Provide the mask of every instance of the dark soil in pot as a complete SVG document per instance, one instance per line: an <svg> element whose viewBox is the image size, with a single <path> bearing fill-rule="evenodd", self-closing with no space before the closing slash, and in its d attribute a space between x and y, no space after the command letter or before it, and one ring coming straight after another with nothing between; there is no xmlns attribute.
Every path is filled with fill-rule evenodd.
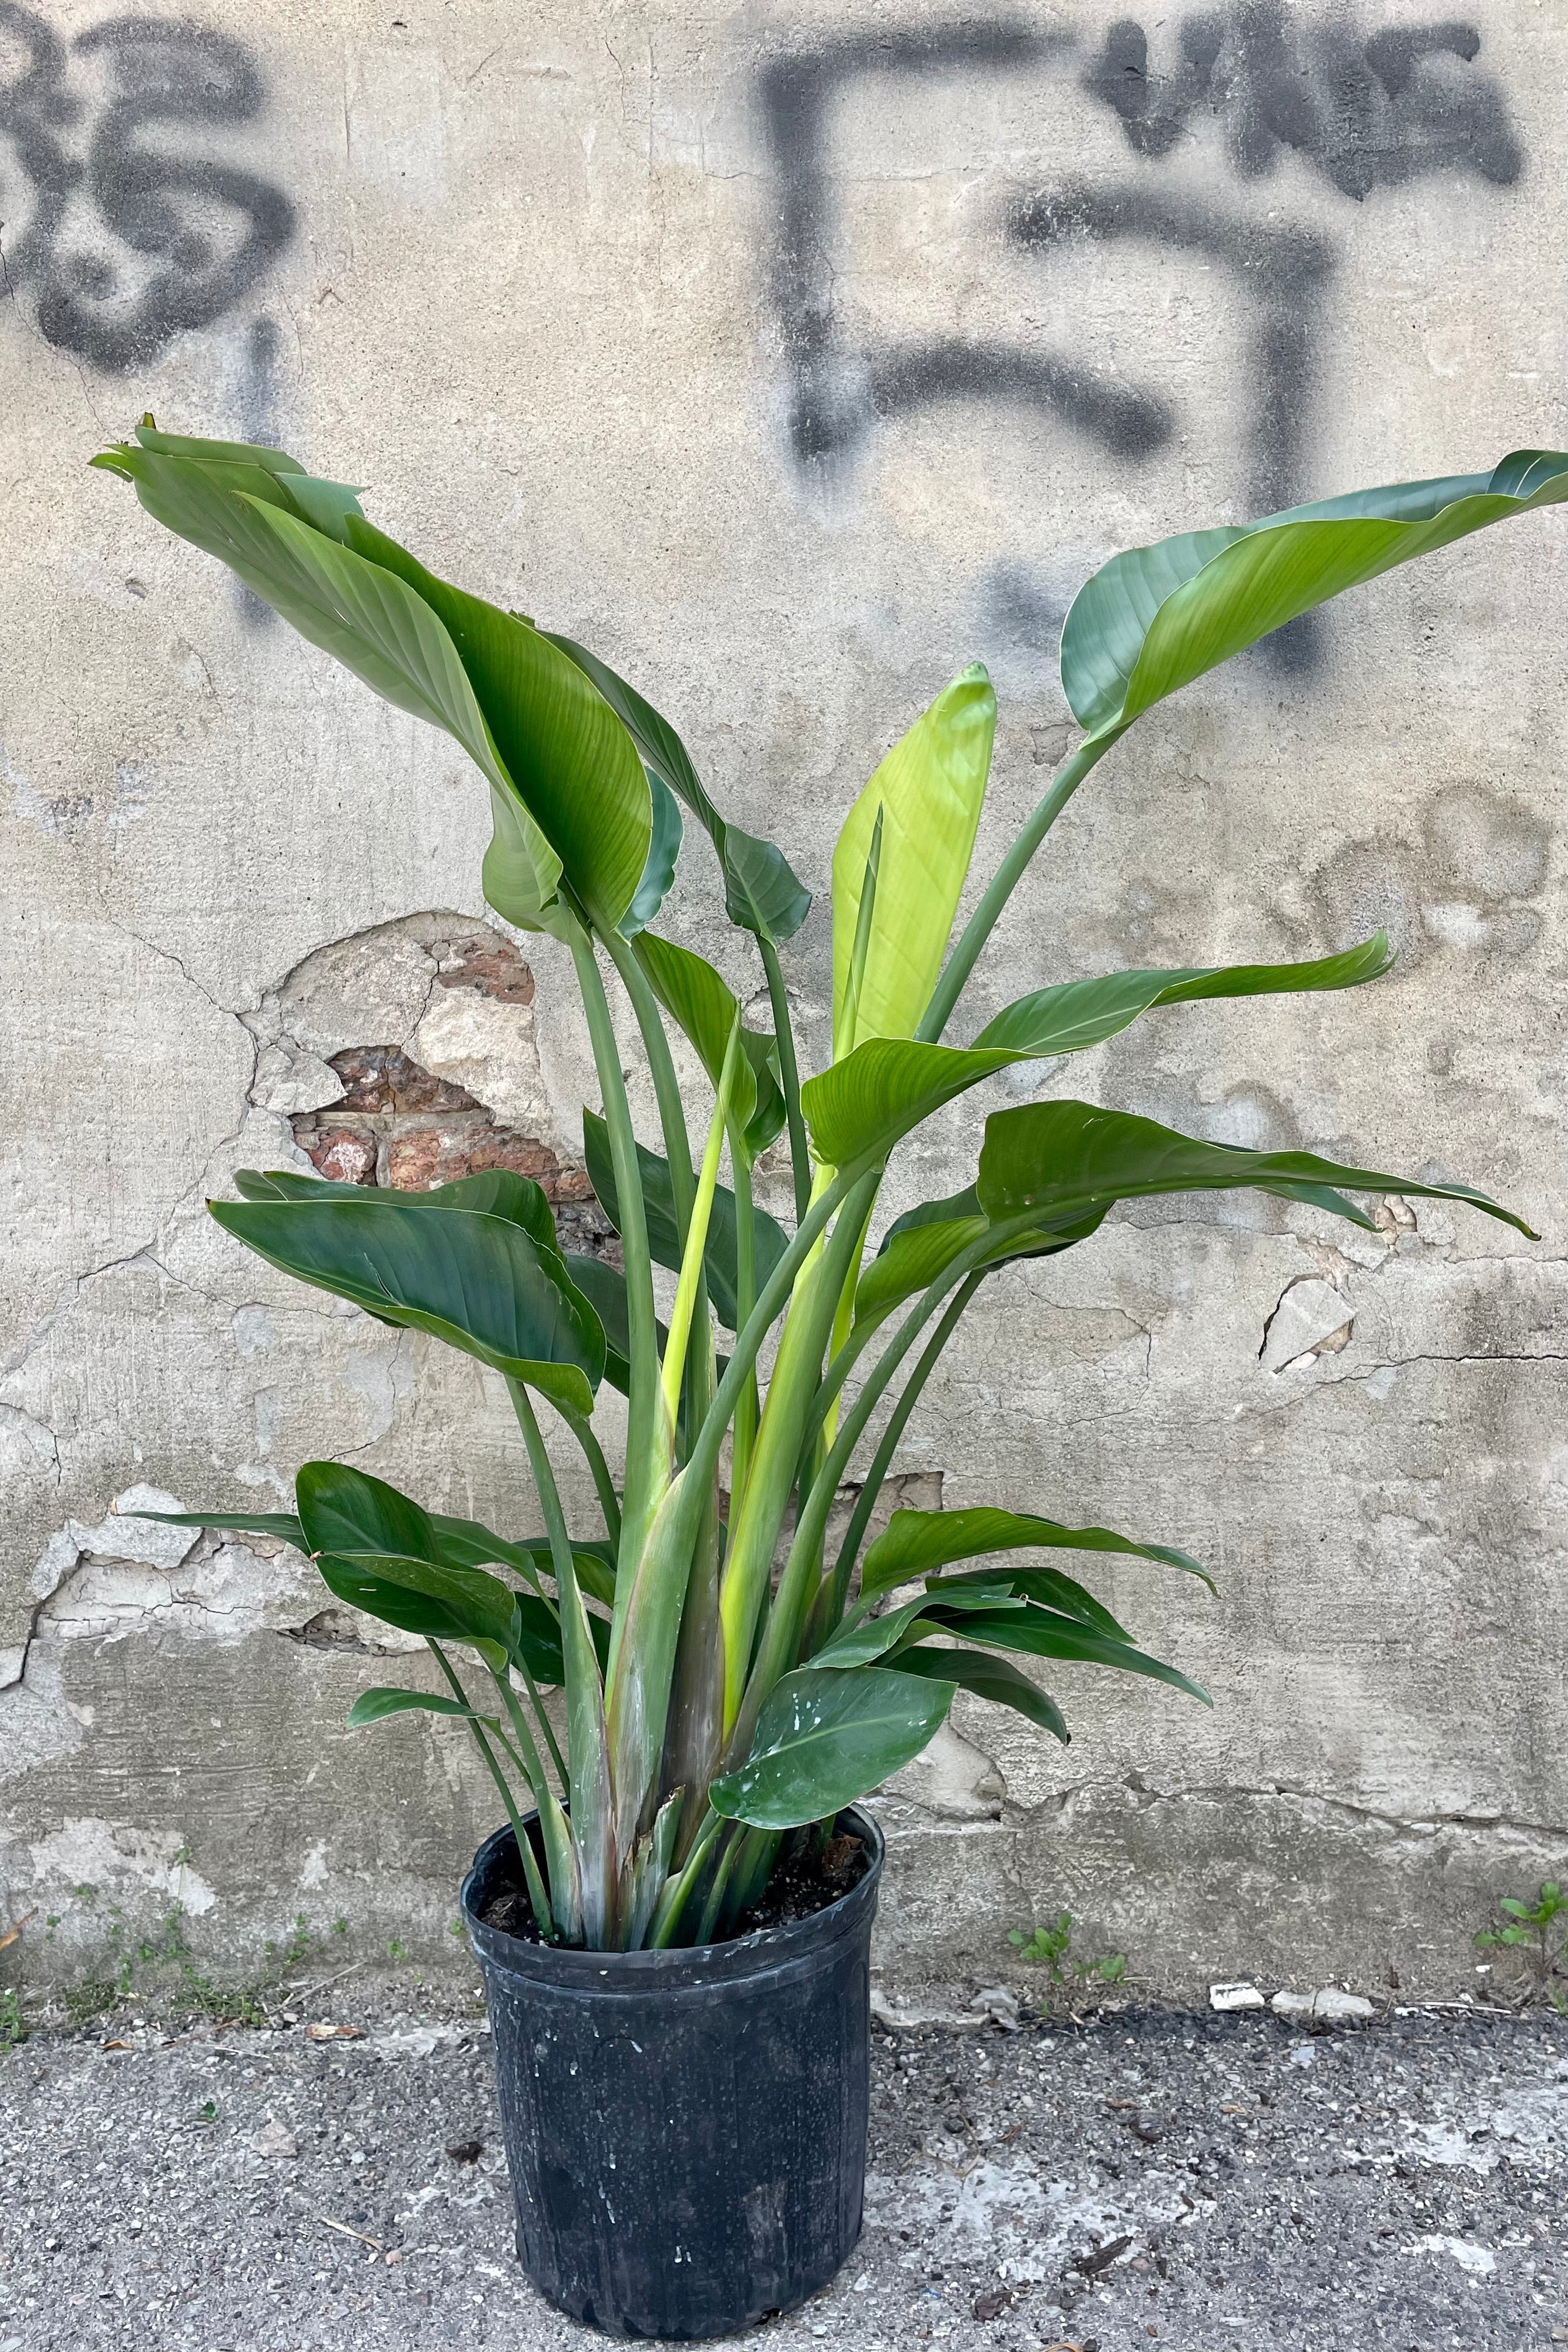
<svg viewBox="0 0 1568 2352"><path fill-rule="evenodd" d="M799 2304L834 2276L859 2236L868 2092L868 1946L884 1847L869 1817L847 1811L826 1850L777 1874L750 1929L716 1945L624 1955L560 1949L500 1927L491 1914L521 1876L510 1829L488 1840L463 1887L462 1906L485 1982L493 2028L503 2127L517 2202L519 2257L534 2285L570 2315L617 2336L691 2340L732 2333Z"/></svg>
<svg viewBox="0 0 1568 2352"><path fill-rule="evenodd" d="M872 1865L870 1848L865 1839L838 1829L824 1843L807 1838L775 1868L760 1901L738 1921L731 1936L742 1937L809 1917L847 1895ZM526 1942L543 1946L513 1845L504 1846L495 1879L483 1913L485 1925ZM545 1860L535 1837L535 1847L542 1875ZM506 1875L507 1859L510 1858L510 1876Z"/></svg>

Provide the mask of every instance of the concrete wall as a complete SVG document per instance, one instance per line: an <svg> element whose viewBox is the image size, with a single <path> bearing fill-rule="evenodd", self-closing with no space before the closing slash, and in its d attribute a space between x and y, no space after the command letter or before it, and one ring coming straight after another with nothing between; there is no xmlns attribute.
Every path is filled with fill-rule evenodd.
<svg viewBox="0 0 1568 2352"><path fill-rule="evenodd" d="M1562 444L1565 21L1540 0L1478 0L1467 23L1394 0L1164 11L758 0L750 5L207 0L157 18L49 2L0 18L0 411L6 419L0 793L5 1121L0 1731L6 1916L40 1912L12 1954L37 1977L100 1964L106 1904L135 1922L180 1899L214 1965L240 1969L295 1916L435 1951L490 1799L440 1728L342 1729L375 1657L293 1554L141 1530L110 1516L132 1489L216 1506L280 1505L300 1458L343 1454L442 1507L531 1522L505 1398L468 1363L273 1278L204 1215L237 1165L317 1162L410 1182L499 1160L539 1171L579 1223L592 1222L574 1161L587 1055L558 961L483 929L484 793L453 745L374 701L84 464L149 406L167 426L280 439L446 571L600 647L677 719L717 795L823 885L839 814L884 747L963 662L990 662L1003 706L983 876L1070 739L1054 638L1076 583L1120 545L1369 482L1488 465L1511 446ZM1489 1185L1542 1228L1537 1247L1470 1213L1393 1208L1371 1239L1306 1210L1215 1197L1125 1213L1089 1248L991 1285L904 1448L912 1493L1106 1520L1187 1546L1219 1571L1219 1600L1153 1569L1100 1577L1112 1605L1212 1686L1215 1710L1081 1670L1056 1677L1079 1734L1067 1753L974 1705L892 1799L891 1962L994 1969L1005 1927L1063 1905L1172 1985L1241 1970L1462 1986L1491 1900L1568 1863L1564 1549L1563 523L1551 516L1399 575L1182 696L1097 772L1007 915L978 991L980 1012L1044 982L1121 965L1319 953L1388 923L1403 961L1373 992L1162 1013L1047 1083L1246 1144L1297 1144ZM670 910L680 934L744 975L699 839ZM964 1181L973 1119L956 1111L898 1170L894 1205ZM805 1035L825 1052L830 942L823 903L787 958Z"/></svg>

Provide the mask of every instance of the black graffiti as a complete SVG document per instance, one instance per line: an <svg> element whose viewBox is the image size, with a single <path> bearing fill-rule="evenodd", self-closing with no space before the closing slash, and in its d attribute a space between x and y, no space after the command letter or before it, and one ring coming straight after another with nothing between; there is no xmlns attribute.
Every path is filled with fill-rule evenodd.
<svg viewBox="0 0 1568 2352"><path fill-rule="evenodd" d="M31 219L5 250L7 285L35 288L37 326L46 339L111 372L154 360L178 333L207 325L237 304L289 242L294 231L294 209L284 193L257 174L199 152L173 153L166 142L171 126L185 133L249 124L262 112L266 91L253 59L238 40L188 21L129 16L95 27L66 47L43 20L14 0L0 0L0 31L24 53L20 68L0 88L0 133L35 194ZM96 71L107 93L93 110L70 84L72 60ZM70 220L82 202L96 212L97 248L73 241ZM118 244L125 258L104 254L105 238Z"/></svg>
<svg viewBox="0 0 1568 2352"><path fill-rule="evenodd" d="M1247 301L1252 322L1247 375L1253 409L1247 437L1247 507L1257 516L1288 505L1300 485L1319 345L1321 300L1335 262L1330 239L1314 232L1236 216L1185 195L1140 184L1113 189L1077 184L1021 198L1006 224L1012 239L1027 248L1049 248L1075 236L1101 241L1147 241L1164 250L1194 252L1226 268ZM1301 620L1269 642L1271 659L1289 669L1309 667L1315 640L1310 623Z"/></svg>
<svg viewBox="0 0 1568 2352"><path fill-rule="evenodd" d="M1342 21L1288 25L1279 0L1245 0L1229 11L1190 14L1179 25L1172 69L1162 78L1150 72L1148 35L1132 17L1112 24L1082 86L1116 110L1133 152L1152 160L1164 156L1205 116L1222 121L1232 163L1242 175L1258 178L1272 170L1282 149L1301 154L1343 194L1361 201L1373 190L1442 171L1468 171L1497 185L1517 181L1523 161L1501 92L1491 77L1468 71L1481 47L1476 27L1455 20L1389 29L1363 39ZM1457 76L1445 59L1467 68Z"/></svg>
<svg viewBox="0 0 1568 2352"><path fill-rule="evenodd" d="M1232 166L1244 182L1267 174L1285 150L1301 155L1343 195L1355 198L1434 173L1462 172L1498 187L1516 182L1524 163L1498 83L1476 67L1480 34L1453 19L1364 35L1340 15L1307 26L1274 0L1239 0L1228 8L1194 11L1161 34L1167 70L1152 72L1146 30L1131 16L1113 23L1087 62L1075 37L999 17L905 31L850 32L763 64L760 103L779 189L770 285L788 378L787 435L795 462L809 469L854 453L879 423L941 401L977 398L1046 411L1113 457L1136 461L1167 443L1178 420L1160 386L1098 374L1061 351L1046 354L1000 341L852 341L840 327L838 224L827 121L833 100L862 75L964 76L1075 67L1081 89L1113 108L1135 157L1154 165L1208 118L1219 122ZM1146 242L1221 265L1247 298L1245 510L1271 512L1302 496L1325 289L1336 261L1331 236L1230 202L1179 194L1134 165L1135 178L1120 187L1060 184L1015 199L997 225L1002 243L1047 255L1074 238ZM1298 668L1312 659L1311 628L1298 623L1269 644L1274 661ZM1014 581L1013 603L1030 593Z"/></svg>
<svg viewBox="0 0 1568 2352"><path fill-rule="evenodd" d="M833 301L835 204L828 172L826 114L831 100L864 74L914 76L1016 68L1038 64L1071 46L1068 36L1038 33L1016 22L996 20L924 29L852 34L766 62L761 75L761 101L781 194L771 285L792 376L787 432L795 458L808 464L855 446L873 421L931 401L995 392L1061 412L1082 429L1101 430L1118 451L1153 445L1170 430L1163 407L1131 409L1117 395L1101 416L1094 379L1065 362L955 341L860 353L846 351L837 333Z"/></svg>

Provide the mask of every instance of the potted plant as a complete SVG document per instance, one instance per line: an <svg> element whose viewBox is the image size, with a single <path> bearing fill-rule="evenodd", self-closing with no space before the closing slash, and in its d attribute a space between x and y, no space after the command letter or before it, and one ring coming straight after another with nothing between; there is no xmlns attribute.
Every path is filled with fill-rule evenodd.
<svg viewBox="0 0 1568 2352"><path fill-rule="evenodd" d="M161 434L152 422L94 462L128 479L154 519L221 560L289 622L390 699L449 731L489 782L494 824L483 893L504 921L565 942L584 1006L603 1101L584 1113L586 1164L624 1248L624 1268L562 1251L542 1192L509 1172L399 1194L283 1171L247 1174L212 1215L275 1267L467 1352L505 1380L527 1451L542 1524L521 1538L436 1512L346 1464L306 1463L291 1515L200 1514L201 1523L281 1534L311 1557L334 1596L429 1642L432 1680L362 1696L352 1723L426 1708L468 1726L507 1816L464 1885L463 1908L488 1987L524 2265L562 2308L617 2334L691 2337L730 2331L822 2285L858 2231L867 2104L867 1952L882 1843L858 1801L929 1742L961 1686L1066 1739L1060 1709L1016 1659L1100 1663L1204 1696L1176 1668L1145 1654L1057 1555L1126 1553L1203 1576L1181 1549L1000 1509L900 1510L868 1546L878 1495L919 1395L974 1291L1000 1265L1083 1244L1122 1199L1248 1185L1365 1225L1354 1192L1445 1197L1530 1230L1482 1193L1289 1152L1236 1150L1072 1098L1022 1102L985 1119L974 1181L876 1228L889 1156L934 1111L1001 1068L1089 1048L1161 1004L1363 984L1391 963L1384 937L1303 963L1129 971L1045 988L1007 1007L965 1045L944 1040L998 916L1068 798L1138 718L1186 684L1321 601L1478 529L1568 497L1568 457L1519 452L1489 474L1382 488L1119 554L1081 589L1062 632L1062 685L1083 734L952 941L990 761L995 703L984 668L964 670L890 749L846 818L833 858L833 1053L828 1067L801 1081L778 950L810 903L783 852L721 816L671 725L593 653L441 580L364 518L355 493L272 449ZM727 912L761 963L772 1029L753 1027L715 967L652 929L682 846L682 806L719 857ZM663 1150L635 1135L622 1072L628 1015L652 1071ZM787 1132L796 1216L790 1233L752 1202L756 1158ZM551 1446L584 1455L600 1514L592 1530L567 1526ZM670 1024L695 1047L710 1086L693 1129L671 1058ZM626 1398L625 1464L612 1470L595 1423L606 1387ZM863 1441L871 1447L847 1531L828 1544L829 1511ZM676 1277L667 1326L656 1316L654 1266Z"/></svg>

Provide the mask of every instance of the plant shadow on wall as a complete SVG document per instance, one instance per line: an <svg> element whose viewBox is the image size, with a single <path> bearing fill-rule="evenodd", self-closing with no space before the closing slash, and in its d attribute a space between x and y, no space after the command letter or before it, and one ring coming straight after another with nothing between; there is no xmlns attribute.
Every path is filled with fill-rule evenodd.
<svg viewBox="0 0 1568 2352"><path fill-rule="evenodd" d="M1129 971L1041 989L1005 1009L966 1045L942 1042L994 924L1063 807L1124 734L1165 698L1331 596L1479 530L1568 498L1568 456L1519 451L1488 473L1376 489L1120 554L1080 590L1062 633L1062 684L1084 733L952 940L989 771L996 708L983 667L963 671L889 751L847 816L833 858L832 1061L802 1081L778 951L810 904L783 852L721 816L669 722L588 650L444 583L365 519L355 493L272 449L161 434L150 420L100 459L163 525L226 562L248 588L390 700L450 732L486 778L494 819L484 895L507 923L558 939L572 955L603 1099L584 1114L586 1170L624 1263L564 1248L545 1191L513 1166L407 1192L286 1171L245 1173L216 1222L276 1268L468 1353L507 1382L537 1492L542 1527L517 1536L436 1512L347 1465L304 1464L291 1512L184 1516L284 1539L310 1556L333 1596L428 1643L436 1679L361 1696L354 1726L422 1710L467 1726L511 1823L506 1916L474 1922L500 2018L516 2016L516 1971L597 1954L690 1968L739 1934L841 1907L868 1931L876 1832L847 1809L928 1744L961 1688L1067 1739L1061 1709L1019 1660L1107 1665L1204 1697L1179 1668L1152 1657L1058 1559L1064 1552L1129 1556L1203 1580L1199 1564L1169 1544L992 1507L898 1511L873 1542L867 1532L905 1428L967 1305L996 1268L1087 1244L1119 1202L1247 1186L1369 1227L1356 1192L1462 1201L1530 1235L1524 1220L1464 1183L1427 1183L1299 1151L1232 1149L1070 1098L1026 1102L985 1119L974 1181L878 1228L878 1192L892 1153L935 1112L998 1071L1090 1049L1162 1006L1369 983L1392 961L1385 938L1299 963ZM718 856L728 915L759 961L773 1025L753 1029L720 971L653 929L683 845L682 804ZM663 1150L634 1134L609 977L650 1066ZM793 1233L752 1203L756 1158L787 1132L795 1184ZM550 1437L581 1454L598 1504L592 1530L567 1525ZM695 1129L677 1081L668 1024L694 1047L709 1084ZM864 2043L844 2061L844 2146L864 2145ZM626 1398L624 1462L606 1458L596 1410L607 1389ZM847 1528L830 1543L830 1514L864 1440L870 1451ZM552 2289L580 2313L618 2309L615 2289ZM654 1267L675 1276L667 1322L656 1315ZM516 2125L513 2169L539 2150Z"/></svg>

